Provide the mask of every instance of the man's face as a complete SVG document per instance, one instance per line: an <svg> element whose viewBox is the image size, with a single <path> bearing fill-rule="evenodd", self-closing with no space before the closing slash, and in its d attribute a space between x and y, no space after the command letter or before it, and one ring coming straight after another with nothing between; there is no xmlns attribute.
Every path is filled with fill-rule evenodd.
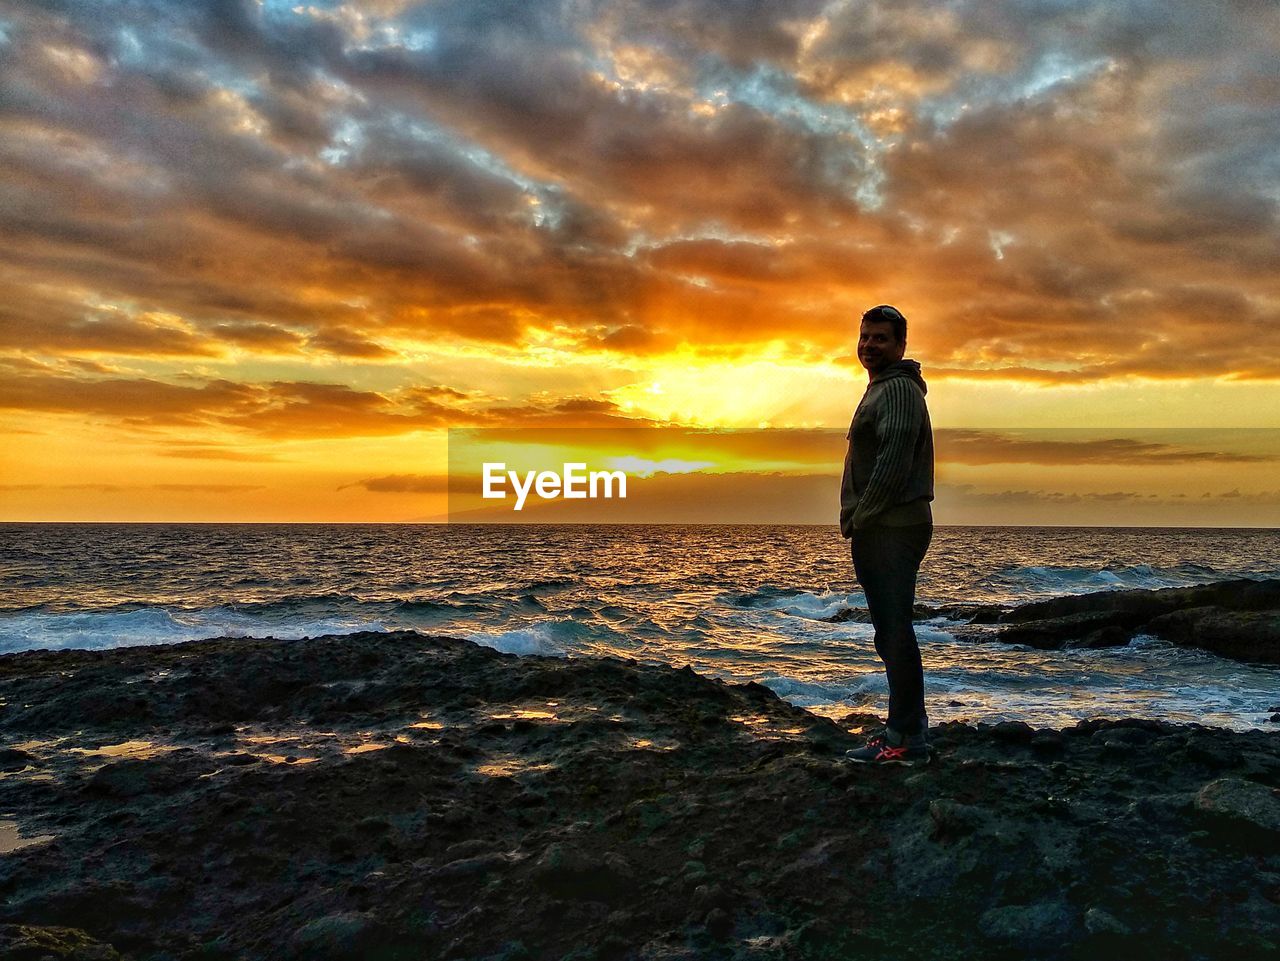
<svg viewBox="0 0 1280 961"><path fill-rule="evenodd" d="M906 343L895 340L893 325L886 321L863 321L861 325L857 351L859 360L869 374L874 375L903 358Z"/></svg>

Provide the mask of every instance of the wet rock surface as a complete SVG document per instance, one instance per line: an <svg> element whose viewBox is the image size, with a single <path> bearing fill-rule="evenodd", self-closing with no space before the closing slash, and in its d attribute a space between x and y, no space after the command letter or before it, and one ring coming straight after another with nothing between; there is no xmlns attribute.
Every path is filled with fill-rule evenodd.
<svg viewBox="0 0 1280 961"><path fill-rule="evenodd" d="M614 659L513 657L461 640L402 632L286 641L227 639L103 652L34 652L0 657L1 814L32 842L0 855L0 958L34 957L31 945L49 944L48 957L162 959L795 959L928 957L1189 959L1273 956L1280 941L1280 734L1224 731L1143 720L1087 721L1061 731L950 723L933 730L935 755L929 767L874 769L842 760L876 718L855 713L836 723L787 704L759 684L729 685L684 670Z"/></svg>
<svg viewBox="0 0 1280 961"><path fill-rule="evenodd" d="M997 639L1042 648L1119 646L1127 643L1137 634L1152 635L1182 646L1193 647L1236 660L1280 665L1280 581L1243 579L1185 588L1114 591L1064 597L1023 605L1001 615Z"/></svg>
<svg viewBox="0 0 1280 961"><path fill-rule="evenodd" d="M96 941L78 929L0 924L0 957L13 959L17 961L119 961L120 955L109 946Z"/></svg>
<svg viewBox="0 0 1280 961"><path fill-rule="evenodd" d="M991 629L955 630L957 636L980 640L995 640L1047 650L1125 646L1138 634L1160 638L1176 645L1204 650L1222 657L1249 663L1280 665L1280 580L1239 579L1183 588L1119 590L1058 597L1008 608L991 605L959 604L935 608L917 604L915 620L941 617ZM823 620L835 623L871 620L865 609L845 607Z"/></svg>

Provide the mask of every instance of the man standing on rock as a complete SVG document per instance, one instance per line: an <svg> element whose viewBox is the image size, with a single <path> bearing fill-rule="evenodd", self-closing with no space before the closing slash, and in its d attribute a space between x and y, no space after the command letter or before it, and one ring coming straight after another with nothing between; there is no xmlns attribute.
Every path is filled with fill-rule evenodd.
<svg viewBox="0 0 1280 961"><path fill-rule="evenodd" d="M857 353L870 381L852 419L841 486L840 526L843 537L850 538L854 572L864 592L875 633L875 648L885 667L889 689L888 726L861 748L847 752L847 758L861 763L910 765L929 762L921 655L912 623L916 578L932 537L933 461L932 431L925 398L927 388L918 362L904 358L907 320L895 307L881 304L862 315Z"/></svg>

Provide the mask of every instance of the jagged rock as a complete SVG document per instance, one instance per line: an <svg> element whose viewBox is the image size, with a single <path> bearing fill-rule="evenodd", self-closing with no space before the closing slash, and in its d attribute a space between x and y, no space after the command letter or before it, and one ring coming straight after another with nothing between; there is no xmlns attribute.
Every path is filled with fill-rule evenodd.
<svg viewBox="0 0 1280 961"><path fill-rule="evenodd" d="M1280 664L1280 611L1232 611L1209 607L1201 607L1171 612L1152 619L1145 627L1145 631L1179 645L1198 648L1231 659L1260 663Z"/></svg>
<svg viewBox="0 0 1280 961"><path fill-rule="evenodd" d="M1101 908L1091 907L1084 914L1084 925L1087 932L1094 935L1130 935L1130 928Z"/></svg>
<svg viewBox="0 0 1280 961"><path fill-rule="evenodd" d="M999 606L978 604L958 604L935 607L923 604L916 604L913 608L913 621L920 621L940 617L972 624L995 624L1008 609ZM871 619L868 609L844 607L834 614L817 619L830 623L841 623L851 621L870 623Z"/></svg>
<svg viewBox="0 0 1280 961"><path fill-rule="evenodd" d="M1059 733L1054 731L1039 731L1031 738L1029 745L1032 750L1041 756L1051 756L1061 754L1066 748L1065 738Z"/></svg>
<svg viewBox="0 0 1280 961"><path fill-rule="evenodd" d="M939 609L938 613L951 619L964 621L970 624L995 624L1006 612L1008 608L992 605L970 604L947 606Z"/></svg>
<svg viewBox="0 0 1280 961"><path fill-rule="evenodd" d="M1027 744L1035 737L1036 731L1023 721L1002 721L990 726L989 730L991 735L999 741L1012 744Z"/></svg>
<svg viewBox="0 0 1280 961"><path fill-rule="evenodd" d="M0 924L0 958L15 961L119 961L120 956L114 948L91 937L81 929L64 927L48 927L20 924Z"/></svg>
<svg viewBox="0 0 1280 961"><path fill-rule="evenodd" d="M841 609L834 614L826 617L819 618L818 620L830 623L843 623L851 621L863 623L870 623L871 620L869 612L864 608L850 608L846 607Z"/></svg>
<svg viewBox="0 0 1280 961"><path fill-rule="evenodd" d="M947 722L935 726L935 763L911 772L845 764L841 755L883 719L855 712L832 725L757 684L731 684L664 667L591 657L515 657L457 639L388 631L282 643L235 639L103 652L63 651L0 659L0 698L33 708L0 716L5 744L66 737L64 750L40 752L40 771L0 778L6 817L45 824L59 839L0 856L0 923L79 926L136 958L258 961L345 956L391 961L421 957L515 960L519 938L535 957L617 959L850 957L869 944L877 957L910 957L927 929L958 958L1120 956L1106 912L1130 924L1152 958L1187 954L1187 945L1214 945L1224 956L1261 957L1280 923L1275 866L1258 854L1275 846L1274 811L1262 792L1280 770L1280 740L1271 732L1240 732L1141 720L1089 720L1061 732ZM71 749L161 736L167 745L192 746L99 775L98 788L86 790L100 761ZM122 689L149 700L136 727L105 711L99 721L77 709ZM208 727L224 714L237 720L226 741L210 742ZM353 714L348 693L356 683L377 694ZM228 754L261 753L262 762L233 768ZM1154 891L1169 909L1147 926ZM372 734L385 750L350 754ZM267 759L287 752L313 763L284 765ZM972 942L979 917L992 943ZM266 749L261 735L296 742Z"/></svg>
<svg viewBox="0 0 1280 961"><path fill-rule="evenodd" d="M1126 644L1137 634L1153 635L1179 645L1200 648L1225 657L1248 662L1280 664L1280 580L1254 580L1244 579L1186 588L1097 592L1023 604L1001 615L996 633L997 640L1044 649L1112 647Z"/></svg>
<svg viewBox="0 0 1280 961"><path fill-rule="evenodd" d="M356 912L344 912L326 916L307 923L296 931L289 943L292 956L300 961L349 961L356 958L368 957L385 943L385 928L371 914Z"/></svg>
<svg viewBox="0 0 1280 961"><path fill-rule="evenodd" d="M126 759L105 765L93 774L85 788L87 792L120 798L130 798L172 787L178 780L177 776L160 762L148 760Z"/></svg>
<svg viewBox="0 0 1280 961"><path fill-rule="evenodd" d="M434 876L441 879L456 880L487 875L506 865L510 859L502 853L492 852L453 860L443 865L434 872Z"/></svg>
<svg viewBox="0 0 1280 961"><path fill-rule="evenodd" d="M1238 778L1221 778L1206 785L1197 794L1194 803L1195 810L1221 827L1241 831L1245 834L1255 834L1273 837L1280 836L1280 790Z"/></svg>
<svg viewBox="0 0 1280 961"><path fill-rule="evenodd" d="M1126 612L1100 611L1087 611L1055 617L1022 622L1009 626L1000 626L996 637L1005 643L1021 644L1041 649L1058 649L1068 646L1091 646L1086 644L1074 645L1070 643L1092 636L1109 637L1122 637L1121 644L1128 642L1131 629L1142 623L1142 618ZM1113 632L1104 635L1104 631Z"/></svg>
<svg viewBox="0 0 1280 961"><path fill-rule="evenodd" d="M1075 926L1073 915L1065 905L1055 900L1028 905L1008 905L990 909L981 916L978 923L979 931L988 938L1025 952L1037 952L1060 946Z"/></svg>
<svg viewBox="0 0 1280 961"><path fill-rule="evenodd" d="M712 909L706 916L704 923L710 935L719 940L727 938L732 931L733 921L730 915L722 908L717 907Z"/></svg>
<svg viewBox="0 0 1280 961"><path fill-rule="evenodd" d="M1015 623L1056 618L1089 612L1112 612L1132 615L1144 622L1166 613L1194 607L1213 606L1236 610L1270 610L1280 608L1280 580L1241 579L1183 588L1143 589L1098 592L1060 597L1020 605L1002 618L1004 623Z"/></svg>
<svg viewBox="0 0 1280 961"><path fill-rule="evenodd" d="M624 857L613 852L596 855L561 842L555 842L548 846L533 865L533 876L551 890L563 896L587 900L614 897L634 887L635 873L630 864Z"/></svg>
<svg viewBox="0 0 1280 961"><path fill-rule="evenodd" d="M36 763L36 758L28 752L13 748L0 749L0 772L7 772L18 771Z"/></svg>
<svg viewBox="0 0 1280 961"><path fill-rule="evenodd" d="M735 899L720 883L711 883L698 885L693 894L693 904L700 910L708 911L717 907L727 909L733 907Z"/></svg>
<svg viewBox="0 0 1280 961"><path fill-rule="evenodd" d="M1117 625L1107 625L1090 632L1081 638L1070 641L1066 644L1066 648L1077 649L1096 649L1125 646L1132 640L1133 632Z"/></svg>
<svg viewBox="0 0 1280 961"><path fill-rule="evenodd" d="M959 837L973 832L987 825L992 819L991 812L978 806L966 804L947 798L941 798L930 802L929 813L934 826L933 836L940 840Z"/></svg>

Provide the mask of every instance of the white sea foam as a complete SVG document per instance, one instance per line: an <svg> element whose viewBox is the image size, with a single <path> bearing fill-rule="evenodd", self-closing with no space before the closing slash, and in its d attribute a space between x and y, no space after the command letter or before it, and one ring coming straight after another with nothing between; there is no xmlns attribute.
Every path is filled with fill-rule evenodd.
<svg viewBox="0 0 1280 961"><path fill-rule="evenodd" d="M872 670L862 676L850 686L850 690L858 694L877 693L888 693L887 677L882 670Z"/></svg>
<svg viewBox="0 0 1280 961"><path fill-rule="evenodd" d="M104 648L164 643L221 635L295 637L405 628L464 637L499 650L522 654L628 656L650 663L692 664L706 674L769 679L786 698L820 712L884 703L884 676L867 623L822 620L865 601L828 530L797 529L759 536L770 542L740 557L743 532L684 528L546 528L520 533L498 528L206 527L59 525L0 525L0 550L9 562L0 579L0 652L37 648ZM1042 651L995 642L995 627L933 619L915 626L921 642L931 717L1017 717L1038 724L1104 715L1189 717L1227 726L1253 725L1280 697L1275 670L1237 664L1147 638L1108 651ZM921 573L919 598L934 606L962 603L1010 605L1041 597L1137 587L1164 587L1246 576L1280 577L1280 532L1252 532L939 528Z"/></svg>
<svg viewBox="0 0 1280 961"><path fill-rule="evenodd" d="M1007 594L1006 600L1015 601L1067 594L1077 594L1120 589L1155 589L1195 584L1221 578L1223 574L1200 565L1188 564L1160 567L1145 563L1103 567L1030 565L1008 567L981 578L978 583L981 589Z"/></svg>
<svg viewBox="0 0 1280 961"><path fill-rule="evenodd" d="M914 630L918 641L922 643L958 643L955 635L933 623L915 623Z"/></svg>
<svg viewBox="0 0 1280 961"><path fill-rule="evenodd" d="M565 622L541 622L528 627L494 633L484 632L463 632L459 636L476 643L506 653L521 655L536 655L567 656L569 647Z"/></svg>
<svg viewBox="0 0 1280 961"><path fill-rule="evenodd" d="M1135 650L1154 650L1167 649L1172 647L1171 641L1151 635L1141 634L1136 634L1130 640L1127 646Z"/></svg>
<svg viewBox="0 0 1280 961"><path fill-rule="evenodd" d="M331 617L269 620L220 607L191 611L151 607L119 612L37 613L10 615L0 620L0 653L42 649L85 649L94 650L173 643L213 637L264 637L291 638L385 630L381 623L353 618Z"/></svg>
<svg viewBox="0 0 1280 961"><path fill-rule="evenodd" d="M866 605L861 593L827 592L815 593L804 590L784 593L771 597L765 595L752 597L747 606L760 610L769 610L811 620L820 620L834 615L844 608L862 606Z"/></svg>
<svg viewBox="0 0 1280 961"><path fill-rule="evenodd" d="M874 676L870 675L854 685L806 681L786 676L775 675L762 678L759 683L767 687L784 700L798 707L809 707L844 702L855 698L865 689L862 685L864 681L873 687L877 682ZM883 677L879 683L883 684Z"/></svg>

